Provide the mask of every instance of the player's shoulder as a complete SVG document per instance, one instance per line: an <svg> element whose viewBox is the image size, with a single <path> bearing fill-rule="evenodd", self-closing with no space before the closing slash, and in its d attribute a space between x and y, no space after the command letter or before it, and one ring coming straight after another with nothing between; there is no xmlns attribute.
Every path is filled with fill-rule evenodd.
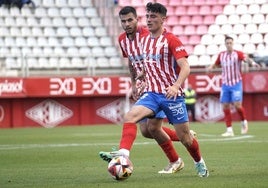
<svg viewBox="0 0 268 188"><path fill-rule="evenodd" d="M137 30L140 34L141 36L145 36L150 34L149 30L145 27L143 26L139 26Z"/></svg>
<svg viewBox="0 0 268 188"><path fill-rule="evenodd" d="M118 39L120 41L126 38L126 32L123 32L119 34Z"/></svg>

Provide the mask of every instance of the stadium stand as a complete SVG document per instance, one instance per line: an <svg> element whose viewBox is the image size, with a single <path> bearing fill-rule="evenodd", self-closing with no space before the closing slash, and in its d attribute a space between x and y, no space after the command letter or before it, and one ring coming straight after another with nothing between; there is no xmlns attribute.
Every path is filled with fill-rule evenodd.
<svg viewBox="0 0 268 188"><path fill-rule="evenodd" d="M85 70L86 75L89 69L99 69L101 73L126 73L125 62L121 57L121 54L117 44L117 37L121 30L118 20L118 11L120 7L127 5L131 5L137 8L140 18L142 24L146 24L144 6L149 0L119 0L117 5L105 0L35 0L36 7L33 11L30 7L24 7L20 10L15 7L8 8L3 6L0 7L0 60L7 70L22 70L21 66L24 61L29 69L39 70L38 75L47 69L51 73L51 68L80 70ZM268 37L267 33L268 29L268 2L265 0L159 0L159 2L167 6L168 14L166 25L167 29L179 36L189 52L189 61L191 66L205 66L213 62L218 51L224 49L223 41L225 33L232 36L237 40L236 47L248 53L262 54L257 51L268 51ZM115 16L110 16L112 11Z"/></svg>

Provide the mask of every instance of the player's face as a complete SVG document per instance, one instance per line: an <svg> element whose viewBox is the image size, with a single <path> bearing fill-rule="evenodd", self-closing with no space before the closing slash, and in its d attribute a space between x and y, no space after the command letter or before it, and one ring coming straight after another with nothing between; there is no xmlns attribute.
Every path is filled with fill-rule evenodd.
<svg viewBox="0 0 268 188"><path fill-rule="evenodd" d="M155 12L148 11L146 14L146 20L148 29L150 32L155 33L161 29L162 29L162 26L166 17L165 17L158 13L153 13Z"/></svg>
<svg viewBox="0 0 268 188"><path fill-rule="evenodd" d="M133 13L129 13L125 15L120 15L120 19L122 27L127 34L129 35L135 33L136 33L138 20L137 19Z"/></svg>
<svg viewBox="0 0 268 188"><path fill-rule="evenodd" d="M228 39L225 41L225 45L227 49L227 51L232 51L233 49L233 40L232 39Z"/></svg>

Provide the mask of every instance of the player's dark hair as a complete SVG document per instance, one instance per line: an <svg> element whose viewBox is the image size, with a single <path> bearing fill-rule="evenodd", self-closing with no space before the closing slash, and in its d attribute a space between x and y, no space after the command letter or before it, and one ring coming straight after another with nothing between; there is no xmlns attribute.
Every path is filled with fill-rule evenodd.
<svg viewBox="0 0 268 188"><path fill-rule="evenodd" d="M133 13L134 16L137 17L136 9L134 7L130 6L126 6L122 8L119 12L119 17L121 15L125 15L131 13Z"/></svg>
<svg viewBox="0 0 268 188"><path fill-rule="evenodd" d="M166 16L167 12L167 10L165 6L159 3L155 3L149 2L148 4L147 2L146 9L146 10L152 12L156 13L160 13L162 16Z"/></svg>
<svg viewBox="0 0 268 188"><path fill-rule="evenodd" d="M230 36L226 35L225 37L225 41L231 39L233 42L233 38Z"/></svg>

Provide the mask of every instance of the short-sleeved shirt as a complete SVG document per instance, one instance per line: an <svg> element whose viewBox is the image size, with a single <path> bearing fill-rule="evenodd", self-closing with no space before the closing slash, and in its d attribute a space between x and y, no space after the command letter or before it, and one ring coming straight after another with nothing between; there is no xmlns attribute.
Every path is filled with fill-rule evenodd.
<svg viewBox="0 0 268 188"><path fill-rule="evenodd" d="M236 84L242 80L242 70L241 72L242 64L243 60L245 60L245 56L243 52L236 50L235 50L231 52L231 53L227 51L224 51L219 54L215 62L215 65L220 65L222 69L222 84L229 85L227 86L232 86Z"/></svg>

